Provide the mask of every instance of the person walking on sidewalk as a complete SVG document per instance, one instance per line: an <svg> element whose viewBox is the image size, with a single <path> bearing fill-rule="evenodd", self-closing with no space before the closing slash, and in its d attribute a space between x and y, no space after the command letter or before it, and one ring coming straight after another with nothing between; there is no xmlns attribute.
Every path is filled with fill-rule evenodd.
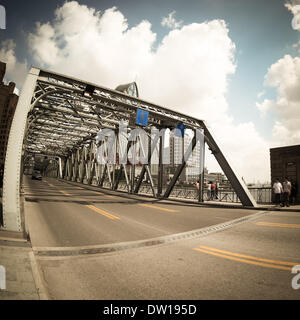
<svg viewBox="0 0 300 320"><path fill-rule="evenodd" d="M281 197L282 191L283 193L283 188L281 182L280 184L279 179L275 179L275 181L273 185L273 189L275 196L275 206L276 206L280 207Z"/></svg>
<svg viewBox="0 0 300 320"><path fill-rule="evenodd" d="M293 205L295 205L296 201L298 188L297 187L297 183L296 181L292 181L291 184L292 185L290 198L292 206Z"/></svg>
<svg viewBox="0 0 300 320"><path fill-rule="evenodd" d="M216 188L214 182L211 182L211 193L210 200L215 200L215 190Z"/></svg>
<svg viewBox="0 0 300 320"><path fill-rule="evenodd" d="M289 199L291 192L291 183L288 179L287 176L284 180L283 185L283 207L285 206L289 207Z"/></svg>

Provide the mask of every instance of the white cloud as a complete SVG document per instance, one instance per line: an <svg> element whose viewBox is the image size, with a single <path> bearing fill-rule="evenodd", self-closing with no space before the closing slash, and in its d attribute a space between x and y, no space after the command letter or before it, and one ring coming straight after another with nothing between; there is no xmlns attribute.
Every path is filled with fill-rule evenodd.
<svg viewBox="0 0 300 320"><path fill-rule="evenodd" d="M156 34L152 32L150 22L142 21L134 27L129 28L125 17L115 7L100 13L91 8L73 1L66 3L55 11L55 19L44 24L38 23L34 32L29 35L29 43L33 59L40 65L54 71L113 88L120 84L137 80L141 97L145 99L205 120L217 139L222 150L227 155L239 174L249 181L256 179L264 181L269 179L269 164L268 147L251 122L235 125L226 100L229 78L235 71L235 46L228 34L229 30L224 20L215 20L207 22L189 24L169 32L154 51L153 46L156 40ZM209 169L214 170L215 164L209 159Z"/></svg>
<svg viewBox="0 0 300 320"><path fill-rule="evenodd" d="M266 92L265 91L264 89L263 91L262 91L257 94L257 98L260 98L264 96Z"/></svg>
<svg viewBox="0 0 300 320"><path fill-rule="evenodd" d="M263 183L270 181L269 154L269 142L263 139L257 131L253 122L242 123L238 125L235 125L231 122L224 121L224 125L215 124L211 127L213 131L218 139L218 143L229 162L237 173L244 178L247 183L255 183L259 181ZM215 170L219 167L215 165ZM211 161L211 166L213 165Z"/></svg>
<svg viewBox="0 0 300 320"><path fill-rule="evenodd" d="M273 100L265 99L262 103L258 103L257 101L256 106L258 108L261 113L262 116L264 117L268 112L268 111L272 110L275 104Z"/></svg>
<svg viewBox="0 0 300 320"><path fill-rule="evenodd" d="M176 21L175 17L176 11L172 11L174 12L169 13L167 17L163 17L162 22L161 20L161 25L170 29L176 29L181 27L183 23L183 21Z"/></svg>
<svg viewBox="0 0 300 320"><path fill-rule="evenodd" d="M55 20L51 23L41 24L37 24L36 31L29 36L29 42L33 57L40 65L61 72L68 74L106 86L115 87L121 83L131 81L135 78L142 66L148 63L152 56L151 48L157 36L151 31L151 25L148 21L143 21L134 28L128 29L127 21L122 13L113 8L107 10L101 15L93 9L73 1L66 3L55 12Z"/></svg>
<svg viewBox="0 0 300 320"><path fill-rule="evenodd" d="M9 82L11 81L16 83L17 87L20 89L24 81L28 71L27 63L26 61L22 63L18 61L15 52L16 43L12 40L7 40L2 42L1 41L0 57L0 61L5 62L6 64L6 72L5 79ZM19 90L15 91L18 92Z"/></svg>
<svg viewBox="0 0 300 320"><path fill-rule="evenodd" d="M277 96L276 101L270 100L266 100L261 104L257 104L258 108L265 113L269 111L276 113L280 120L275 123L273 130L273 144L277 146L282 145L300 144L300 58L298 57L293 58L289 55L285 55L282 59L280 59L270 67L265 77L265 85L276 88L277 92Z"/></svg>

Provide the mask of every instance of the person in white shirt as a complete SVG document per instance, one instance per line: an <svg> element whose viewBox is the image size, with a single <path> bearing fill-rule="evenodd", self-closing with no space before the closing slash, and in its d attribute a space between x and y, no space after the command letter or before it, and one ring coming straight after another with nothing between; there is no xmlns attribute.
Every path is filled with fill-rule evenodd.
<svg viewBox="0 0 300 320"><path fill-rule="evenodd" d="M279 181L279 179L275 179L275 183L273 185L273 189L275 196L275 204L276 206L280 206L281 199L281 195L283 191L283 189L282 185Z"/></svg>

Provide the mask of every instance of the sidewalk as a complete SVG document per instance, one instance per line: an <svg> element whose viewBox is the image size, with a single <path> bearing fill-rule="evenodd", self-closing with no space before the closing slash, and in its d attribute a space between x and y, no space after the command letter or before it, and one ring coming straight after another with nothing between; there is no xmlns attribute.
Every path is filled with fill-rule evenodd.
<svg viewBox="0 0 300 320"><path fill-rule="evenodd" d="M257 210L279 211L294 212L300 212L300 205L292 205L288 207L277 207L273 204L258 204L258 207L254 208ZM204 204L209 205L221 206L230 208L231 207L241 207L249 209L248 208L250 207L243 207L241 203L222 202L216 201L204 201Z"/></svg>
<svg viewBox="0 0 300 320"><path fill-rule="evenodd" d="M0 265L4 267L6 272L6 290L0 290L0 300L39 300L40 298L38 290L35 283L35 277L33 270L34 264L31 255L33 255L32 251L31 244L21 237L20 233L14 233L0 230Z"/></svg>

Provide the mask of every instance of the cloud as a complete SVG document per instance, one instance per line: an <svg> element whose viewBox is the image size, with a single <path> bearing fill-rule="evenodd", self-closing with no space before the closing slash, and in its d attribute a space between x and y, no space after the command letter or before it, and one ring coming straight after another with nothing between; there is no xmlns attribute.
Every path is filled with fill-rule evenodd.
<svg viewBox="0 0 300 320"><path fill-rule="evenodd" d="M16 45L14 41L10 39L1 42L0 57L0 61L7 63L6 68L6 73L5 78L7 82L11 82L9 81L15 82L18 88L21 88L26 77L28 70L27 62L26 61L22 63L18 61L15 52ZM16 90L17 93L20 90Z"/></svg>
<svg viewBox="0 0 300 320"><path fill-rule="evenodd" d="M121 83L131 81L136 77L140 69L152 58L151 48L156 39L156 35L151 30L151 25L148 21L143 21L133 28L129 29L125 18L122 13L115 8L108 9L101 15L93 9L83 5L79 5L76 1L66 3L61 7L56 10L54 21L43 24L38 23L35 32L29 35L29 45L33 58L42 66L50 69L68 74L106 86L115 87Z"/></svg>
<svg viewBox="0 0 300 320"><path fill-rule="evenodd" d="M170 29L176 29L181 27L183 23L183 21L176 21L175 17L176 11L172 11L174 12L169 13L167 17L163 17L162 22L161 20L161 25Z"/></svg>
<svg viewBox="0 0 300 320"><path fill-rule="evenodd" d="M224 121L223 125L217 124L212 125L211 127L217 139L218 144L236 173L243 177L247 183L251 183L259 181L263 183L270 181L269 154L269 142L261 137L256 128L253 122L242 123L235 125L230 121ZM210 167L217 169L218 167L211 162Z"/></svg>
<svg viewBox="0 0 300 320"><path fill-rule="evenodd" d="M269 180L269 160L267 144L257 131L252 122L236 124L236 120L232 118L226 98L229 79L236 71L235 53L235 45L228 35L229 31L225 21L216 19L208 22L184 25L180 22L181 27L170 31L153 50L157 35L152 31L150 22L145 20L130 29L124 16L116 7L100 12L74 1L66 3L57 9L53 20L45 23L37 23L35 31L30 34L28 40L33 60L42 67L111 88L137 79L141 98L145 99L207 121L207 124L216 137L222 150L240 174L250 181L255 179ZM211 170L219 167L208 156L208 165ZM169 22L173 22L173 28L179 25L174 19L175 12L169 15Z"/></svg>
<svg viewBox="0 0 300 320"><path fill-rule="evenodd" d="M300 144L300 58L298 57L293 58L289 55L286 55L280 59L270 67L265 77L265 85L267 86L276 88L277 94L276 100L266 100L261 104L257 104L258 108L263 112L273 112L278 115L279 121L276 122L273 129L273 145Z"/></svg>
<svg viewBox="0 0 300 320"><path fill-rule="evenodd" d="M265 90L262 91L257 94L257 98L261 98L262 97L266 94Z"/></svg>
<svg viewBox="0 0 300 320"><path fill-rule="evenodd" d="M273 100L265 99L262 103L258 103L257 101L256 106L261 113L262 117L266 116L267 113L274 108L274 102Z"/></svg>

